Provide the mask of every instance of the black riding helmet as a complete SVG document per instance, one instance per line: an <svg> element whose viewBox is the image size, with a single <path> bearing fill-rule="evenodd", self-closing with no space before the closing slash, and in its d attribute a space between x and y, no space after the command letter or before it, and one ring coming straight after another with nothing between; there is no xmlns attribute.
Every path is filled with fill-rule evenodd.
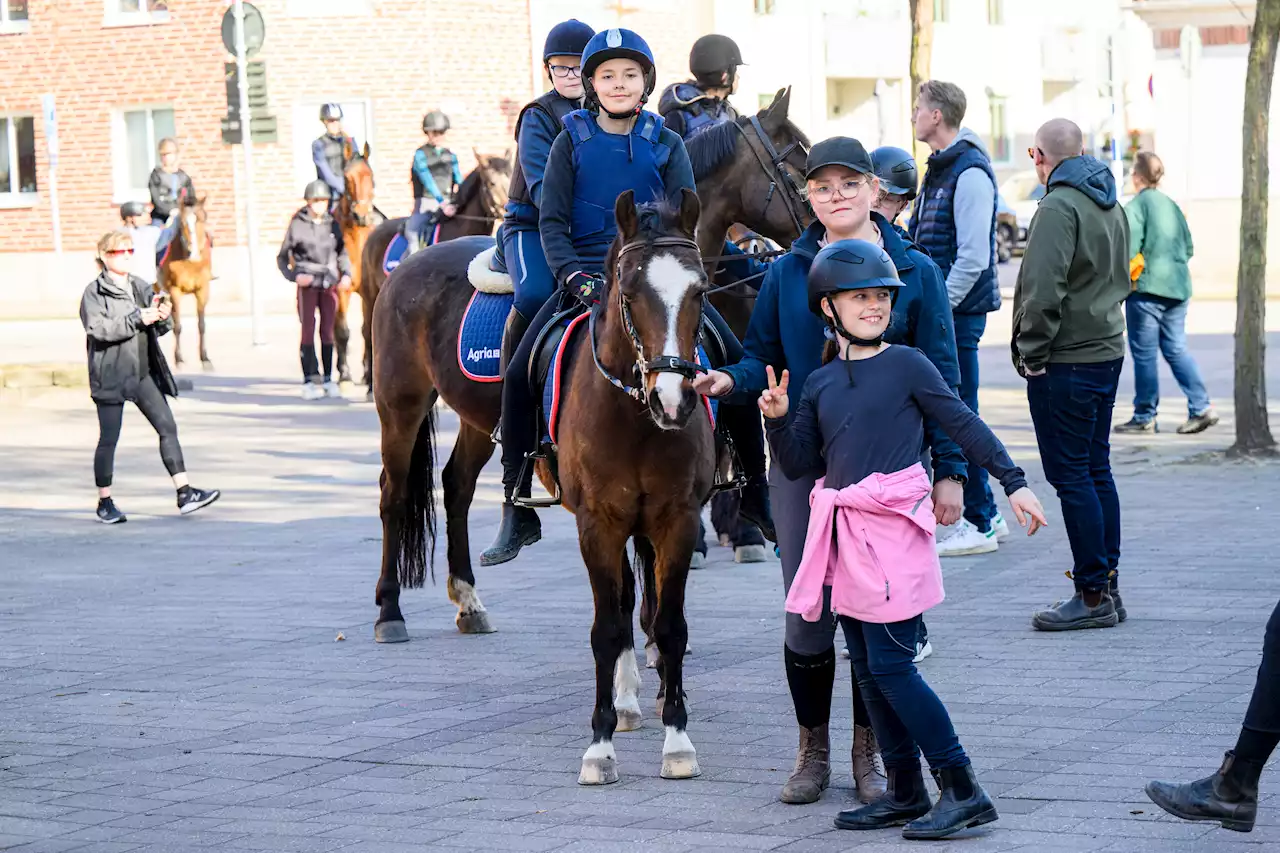
<svg viewBox="0 0 1280 853"><path fill-rule="evenodd" d="M343 120L343 112L339 104L335 103L325 103L320 110L320 121L325 122L333 120Z"/></svg>
<svg viewBox="0 0 1280 853"><path fill-rule="evenodd" d="M321 199L332 200L332 191L328 184L323 180L317 179L308 183L304 191L304 200L309 202L315 200Z"/></svg>
<svg viewBox="0 0 1280 853"><path fill-rule="evenodd" d="M841 325L838 317L828 319L821 309L822 301L841 292L864 289L881 288L890 289L895 299L903 285L898 276L896 266L883 248L865 240L847 239L831 243L818 252L810 267L807 283L809 308L845 337L856 343Z"/></svg>
<svg viewBox="0 0 1280 853"><path fill-rule="evenodd" d="M894 195L903 196L909 201L916 197L919 185L917 165L914 156L904 149L892 146L883 146L874 150L871 155L876 175L879 179L881 188Z"/></svg>
<svg viewBox="0 0 1280 853"><path fill-rule="evenodd" d="M708 34L696 40L691 50L689 62L690 71L696 78L723 73L728 73L728 85L732 86L737 67L744 64L739 47L731 38L718 34Z"/></svg>
<svg viewBox="0 0 1280 853"><path fill-rule="evenodd" d="M146 212L146 208L143 203L136 201L130 201L123 204L120 208L120 216L122 220L132 217L137 217L144 216Z"/></svg>
<svg viewBox="0 0 1280 853"><path fill-rule="evenodd" d="M451 126L448 116L441 111L437 110L432 110L425 115L423 119L422 126L423 132L447 132Z"/></svg>

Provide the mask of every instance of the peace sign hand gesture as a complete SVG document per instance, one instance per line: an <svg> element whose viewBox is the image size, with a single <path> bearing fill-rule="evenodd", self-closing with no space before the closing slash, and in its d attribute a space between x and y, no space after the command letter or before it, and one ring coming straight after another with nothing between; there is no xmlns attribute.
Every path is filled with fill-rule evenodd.
<svg viewBox="0 0 1280 853"><path fill-rule="evenodd" d="M789 370L783 369L781 381L777 380L773 367L768 365L767 372L769 387L762 394L758 402L758 406L766 418L778 419L785 417L789 409L789 403L787 391L789 383Z"/></svg>

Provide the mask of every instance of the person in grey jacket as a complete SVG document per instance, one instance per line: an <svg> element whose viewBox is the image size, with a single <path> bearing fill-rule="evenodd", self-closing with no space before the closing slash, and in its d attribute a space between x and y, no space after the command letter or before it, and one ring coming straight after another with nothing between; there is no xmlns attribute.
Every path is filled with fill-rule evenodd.
<svg viewBox="0 0 1280 853"><path fill-rule="evenodd" d="M177 396L177 387L157 340L171 329L171 307L164 296L155 294L151 285L130 273L134 248L131 235L123 229L107 233L97 245L101 274L87 286L81 299L80 316L85 329L90 391L97 409L101 435L94 456L95 481L99 492L97 518L108 525L128 521L111 498L115 451L122 425L124 402L134 402L159 435L161 457L177 491L177 504L181 514L189 514L219 499L220 491L196 489L189 484L173 414L164 396Z"/></svg>

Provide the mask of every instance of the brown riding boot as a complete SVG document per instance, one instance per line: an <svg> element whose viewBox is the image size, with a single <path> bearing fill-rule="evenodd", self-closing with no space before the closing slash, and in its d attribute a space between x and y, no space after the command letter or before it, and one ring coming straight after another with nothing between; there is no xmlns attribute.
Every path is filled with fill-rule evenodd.
<svg viewBox="0 0 1280 853"><path fill-rule="evenodd" d="M860 802L867 804L874 802L887 792L887 779L874 732L870 726L855 725L852 752L852 765L857 797Z"/></svg>
<svg viewBox="0 0 1280 853"><path fill-rule="evenodd" d="M801 727L797 758L793 772L783 788L780 797L782 802L790 804L809 804L817 801L830 782L830 752L829 725L823 725L812 729Z"/></svg>

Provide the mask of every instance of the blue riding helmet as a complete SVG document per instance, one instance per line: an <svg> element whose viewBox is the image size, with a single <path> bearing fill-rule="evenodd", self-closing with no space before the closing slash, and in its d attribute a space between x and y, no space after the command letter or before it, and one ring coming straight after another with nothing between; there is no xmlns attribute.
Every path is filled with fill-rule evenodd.
<svg viewBox="0 0 1280 853"><path fill-rule="evenodd" d="M884 249L871 242L853 239L832 242L818 252L810 266L807 283L809 309L824 318L821 308L822 299L845 291L873 288L890 288L896 299L897 291L904 286L898 276L896 266Z"/></svg>
<svg viewBox="0 0 1280 853"><path fill-rule="evenodd" d="M656 87L655 61L649 45L637 34L629 29L613 28L595 34L586 45L582 57L582 78L588 102L599 105L590 76L605 61L620 58L632 59L640 64L644 72L645 89L641 101L642 106ZM624 116L612 116L619 119Z"/></svg>
<svg viewBox="0 0 1280 853"><path fill-rule="evenodd" d="M569 19L553 27L549 32L544 43L543 57L544 62L554 55L582 55L595 32L590 26L576 19Z"/></svg>

